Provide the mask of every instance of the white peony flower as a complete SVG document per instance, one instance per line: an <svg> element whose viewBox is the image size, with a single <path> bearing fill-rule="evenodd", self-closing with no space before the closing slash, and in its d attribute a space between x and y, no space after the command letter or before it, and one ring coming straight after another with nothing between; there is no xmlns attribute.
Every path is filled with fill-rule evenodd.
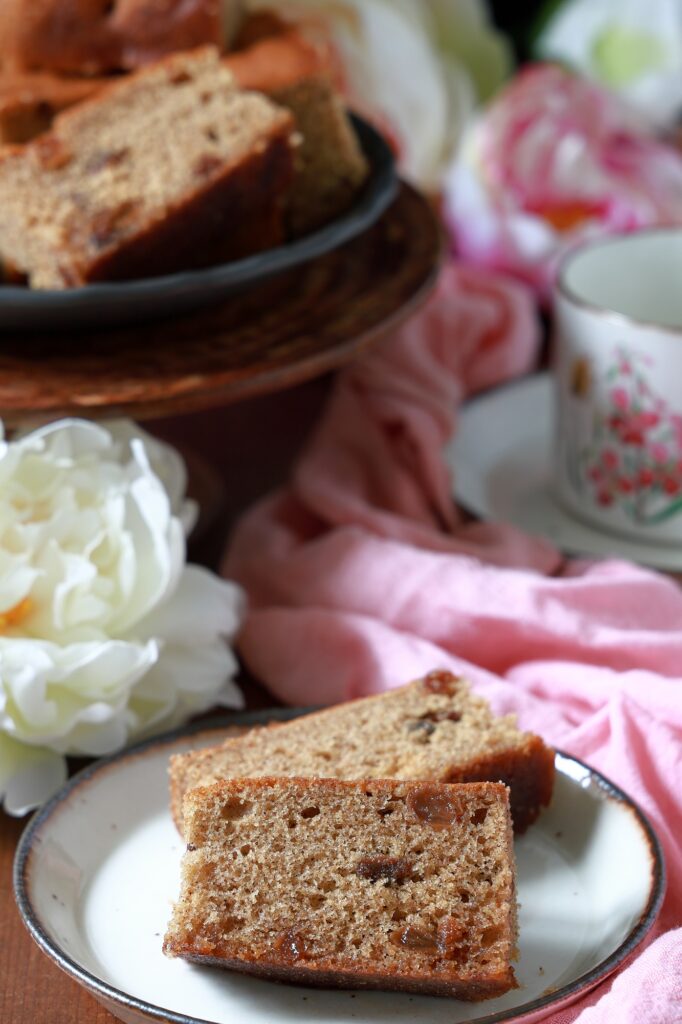
<svg viewBox="0 0 682 1024"><path fill-rule="evenodd" d="M443 173L455 153L462 130L479 101L487 99L509 74L512 64L511 51L505 39L490 24L486 5L480 0L246 0L246 11L275 10L288 20L323 28L338 53L351 106L383 126L397 143L403 174L426 189L438 189Z"/></svg>
<svg viewBox="0 0 682 1024"><path fill-rule="evenodd" d="M64 754L100 756L115 752L129 741L173 726L214 705L241 706L243 700L233 681L237 661L225 642L234 636L242 616L243 598L240 589L185 561L185 532L192 523L195 509L184 500L185 470L178 455L127 422L103 426L80 420L63 420L6 442L0 426L0 792L8 812L20 814L46 799L65 779Z"/></svg>

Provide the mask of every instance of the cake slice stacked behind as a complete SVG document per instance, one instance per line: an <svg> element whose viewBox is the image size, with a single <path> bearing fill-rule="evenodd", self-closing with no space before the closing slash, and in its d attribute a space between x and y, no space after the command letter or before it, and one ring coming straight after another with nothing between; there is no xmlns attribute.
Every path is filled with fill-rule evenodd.
<svg viewBox="0 0 682 1024"><path fill-rule="evenodd" d="M380 695L349 702L275 726L254 730L245 737L202 751L172 757L170 765L171 807L177 826L182 828L182 800L188 790L225 778L268 776L295 776L358 779L376 778L446 782L501 781L510 786L512 815L516 830L525 830L551 798L554 775L554 752L538 736L518 730L513 716L494 717L486 701L471 693L467 683L445 672L433 672L422 680Z"/></svg>

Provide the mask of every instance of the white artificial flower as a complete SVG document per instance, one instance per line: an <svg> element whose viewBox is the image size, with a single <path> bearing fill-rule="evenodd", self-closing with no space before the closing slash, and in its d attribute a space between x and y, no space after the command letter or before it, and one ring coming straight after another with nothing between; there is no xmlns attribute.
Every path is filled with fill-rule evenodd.
<svg viewBox="0 0 682 1024"><path fill-rule="evenodd" d="M238 665L227 643L234 635L242 617L243 597L240 589L185 561L185 533L194 519L194 508L184 500L185 472L180 456L127 422L106 427L81 420L63 420L6 442L0 426L0 793L9 812L20 814L46 799L65 778L64 754L100 756L112 753L134 739L180 724L188 717L215 705L242 706L242 697L232 681Z"/></svg>
<svg viewBox="0 0 682 1024"><path fill-rule="evenodd" d="M456 150L462 130L478 102L485 99L501 84L511 69L511 51L505 39L491 26L485 4L478 0L247 0L246 10L271 9L293 22L312 23L325 29L340 58L346 90L352 107L384 126L398 146L402 174L426 189L439 189L443 173Z"/></svg>
<svg viewBox="0 0 682 1024"><path fill-rule="evenodd" d="M659 128L674 126L682 112L682 6L677 0L579 0L566 0L552 13L536 41L536 53L540 58L559 60L620 94Z"/></svg>

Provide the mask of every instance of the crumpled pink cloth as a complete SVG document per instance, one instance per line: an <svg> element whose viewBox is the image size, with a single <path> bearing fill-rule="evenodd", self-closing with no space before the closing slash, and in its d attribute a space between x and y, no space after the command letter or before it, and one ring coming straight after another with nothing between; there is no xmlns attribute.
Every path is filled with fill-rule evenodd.
<svg viewBox="0 0 682 1024"><path fill-rule="evenodd" d="M682 1021L682 591L672 579L621 561L566 563L555 549L508 526L461 522L455 510L441 450L454 429L458 402L467 394L528 370L536 358L539 332L532 305L523 287L483 271L449 264L427 306L368 355L341 374L325 414L293 475L291 485L250 510L235 530L224 563L224 573L245 585L252 605L238 646L250 670L281 700L296 705L331 703L397 686L437 666L465 674L498 712L517 711L520 724L602 771L639 802L660 836L667 862L668 888L662 911L647 948L628 967L579 1002L549 1018L555 1024L671 1024Z"/></svg>

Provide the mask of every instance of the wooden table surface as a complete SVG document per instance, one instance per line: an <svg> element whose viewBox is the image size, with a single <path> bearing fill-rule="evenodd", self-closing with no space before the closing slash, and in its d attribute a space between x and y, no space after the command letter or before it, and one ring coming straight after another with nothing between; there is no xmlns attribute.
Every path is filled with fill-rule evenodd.
<svg viewBox="0 0 682 1024"><path fill-rule="evenodd" d="M0 820L0 1021L6 1024L110 1024L116 1019L97 1004L89 994L49 961L30 938L21 921L14 902L12 887L12 867L15 847L26 822L1 815Z"/></svg>

